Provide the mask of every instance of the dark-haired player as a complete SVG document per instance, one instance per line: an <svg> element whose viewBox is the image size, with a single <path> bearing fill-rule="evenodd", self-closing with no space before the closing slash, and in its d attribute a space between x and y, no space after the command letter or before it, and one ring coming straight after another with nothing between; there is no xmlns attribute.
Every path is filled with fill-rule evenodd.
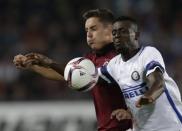
<svg viewBox="0 0 182 131"><path fill-rule="evenodd" d="M162 57L159 51L154 47L148 46L142 47L139 42L139 30L137 22L133 19L129 17L124 16L117 18L113 25L113 32L112 30L114 45L116 49L119 54L110 60L109 64L100 68L99 72L104 76L105 80L110 80L107 82L116 82L120 87L124 96L126 103L131 112L121 109L114 110L112 114L112 118L116 118L121 121L126 116L132 115L134 123L134 131L182 131L182 105L180 93L178 87L171 77L169 77L166 71L164 62Z"/></svg>
<svg viewBox="0 0 182 131"><path fill-rule="evenodd" d="M106 9L96 9L94 10L90 10L84 13L83 17L85 21L85 29L87 36L87 44L91 47L92 51L85 56L86 57L93 61L93 63L98 67L103 65L116 55L113 44L112 35L112 23L114 18L112 13ZM117 86L113 84L109 84L109 86L106 82L101 84L97 84L91 91L93 97L96 113L98 124L98 131L125 131L131 127L131 120L123 120L119 122L115 119L110 119L110 114L111 116L112 111L119 108L126 109L126 106L123 97L120 92L120 90ZM56 63L52 60L40 54L35 53L31 53L24 56L20 55L15 56L14 62L16 66L21 68L30 69L50 79L59 80L63 80L63 71L61 67Z"/></svg>

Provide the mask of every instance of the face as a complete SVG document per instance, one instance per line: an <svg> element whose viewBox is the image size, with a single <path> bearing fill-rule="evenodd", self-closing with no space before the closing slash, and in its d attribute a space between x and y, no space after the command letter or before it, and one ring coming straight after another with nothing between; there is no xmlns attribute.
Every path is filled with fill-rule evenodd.
<svg viewBox="0 0 182 131"><path fill-rule="evenodd" d="M90 17L90 18L86 20L85 24L85 28L87 37L87 42L90 47L94 50L99 50L101 49L106 45L112 42L112 24L108 25L103 24L99 19L98 17Z"/></svg>
<svg viewBox="0 0 182 131"><path fill-rule="evenodd" d="M138 34L136 25L132 23L129 21L118 21L113 24L113 32L112 30L114 45L117 51L121 53L124 52L122 53L129 51L134 50L139 47L137 40L138 42Z"/></svg>

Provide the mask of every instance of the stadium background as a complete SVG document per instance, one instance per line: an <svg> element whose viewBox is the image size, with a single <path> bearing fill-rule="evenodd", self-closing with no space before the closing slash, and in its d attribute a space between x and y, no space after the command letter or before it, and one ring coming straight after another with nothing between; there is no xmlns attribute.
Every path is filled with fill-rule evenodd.
<svg viewBox="0 0 182 131"><path fill-rule="evenodd" d="M63 65L67 61L72 58L79 56L89 51L86 42L84 28L84 24L82 20L82 15L85 10L96 8L108 8L112 10L116 16L123 15L128 15L137 18L141 26L141 42L145 45L151 45L155 46L161 51L166 63L166 67L170 75L174 78L182 92L182 0L95 0L90 1L82 0L0 0L0 131L81 131L91 131L96 130L96 124L93 104L89 93L79 93L68 89L64 83L47 80L34 73L26 71L20 71L15 68L12 62L14 56L20 53L39 52L44 54L54 59Z"/></svg>

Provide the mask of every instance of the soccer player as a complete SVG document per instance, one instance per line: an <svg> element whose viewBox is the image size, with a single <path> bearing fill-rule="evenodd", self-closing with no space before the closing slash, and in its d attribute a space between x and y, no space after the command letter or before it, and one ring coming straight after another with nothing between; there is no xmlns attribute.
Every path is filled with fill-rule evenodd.
<svg viewBox="0 0 182 131"><path fill-rule="evenodd" d="M84 13L83 17L85 21L85 29L87 37L87 42L93 51L84 56L88 58L98 67L103 65L116 55L113 43L112 34L112 23L114 18L112 13L108 10L104 9L96 9L94 10L90 10ZM119 108L126 109L126 107L123 96L121 95L119 87L114 84L107 84L107 82L104 82L100 84L99 83L90 91L93 97L98 125L98 131L125 131L131 127L131 120L127 119L128 120L123 120L119 122L117 119L110 119L110 114L111 116L112 111ZM57 80L63 80L63 70L60 65L55 62L49 58L41 54L35 53L31 53L24 56L20 55L15 56L14 60L14 64L19 68L31 69L31 70L36 72L50 79Z"/></svg>
<svg viewBox="0 0 182 131"><path fill-rule="evenodd" d="M127 110L121 109L117 109L112 112L111 119L116 117L119 121L126 117L131 118L130 112L132 114L134 125L134 130L137 131L182 131L182 106L180 93L178 88L176 84L173 79L169 77L166 71L164 62L162 57L159 51L154 47L149 46L143 47L139 44L139 28L137 22L133 19L129 17L123 16L114 21L112 34L115 48L119 54L109 61L108 65L99 68L99 73L101 77L110 83L117 83L120 87L124 96L125 101L130 111L129 113Z"/></svg>

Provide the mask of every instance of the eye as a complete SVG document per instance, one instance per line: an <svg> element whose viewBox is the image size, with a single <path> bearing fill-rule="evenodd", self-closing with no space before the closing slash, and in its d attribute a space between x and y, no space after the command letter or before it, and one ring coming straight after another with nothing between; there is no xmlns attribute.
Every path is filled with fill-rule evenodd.
<svg viewBox="0 0 182 131"><path fill-rule="evenodd" d="M128 30L121 28L123 29L119 29L120 34L128 34L129 33Z"/></svg>
<svg viewBox="0 0 182 131"><path fill-rule="evenodd" d="M112 33L113 36L117 35L116 34L116 30L113 30Z"/></svg>
<svg viewBox="0 0 182 131"><path fill-rule="evenodd" d="M90 29L93 31L96 31L98 29L95 27Z"/></svg>

